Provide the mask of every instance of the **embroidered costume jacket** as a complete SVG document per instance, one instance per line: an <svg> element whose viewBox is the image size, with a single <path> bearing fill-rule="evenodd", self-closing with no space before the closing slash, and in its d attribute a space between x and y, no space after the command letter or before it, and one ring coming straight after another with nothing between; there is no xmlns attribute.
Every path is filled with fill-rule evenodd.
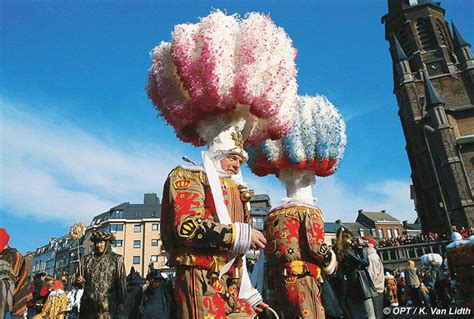
<svg viewBox="0 0 474 319"><path fill-rule="evenodd" d="M80 318L89 319L103 319L116 318L118 314L118 306L124 303L126 291L126 282L125 269L122 256L112 252L108 246L102 256L95 253L85 255L82 261L83 276L85 280L83 295L81 299Z"/></svg>
<svg viewBox="0 0 474 319"><path fill-rule="evenodd" d="M64 313L67 308L67 297L66 293L62 290L57 290L50 293L45 304L42 309L41 313L41 317L46 317L52 319L64 319Z"/></svg>
<svg viewBox="0 0 474 319"><path fill-rule="evenodd" d="M201 166L189 167L180 166L171 171L164 187L161 218L161 233L164 246L169 255L169 265L177 268L177 275L175 287L175 294L178 310L178 318L225 318L229 317L252 318L254 314L249 305L238 298L238 288L240 284L242 258L237 258L229 272L218 279L219 272L228 260L228 254L232 249L235 238L234 224L226 225L219 222L208 180ZM224 200L233 223L248 223L250 215L241 199L239 187L230 177L220 177Z"/></svg>
<svg viewBox="0 0 474 319"><path fill-rule="evenodd" d="M328 246L324 242L324 223L321 211L316 207L298 203L276 207L270 212L265 222L265 236L267 240L267 245L265 251L268 273L268 285L270 293L271 305L284 314L287 318L324 318L324 311L320 297L321 269L329 273L334 270L336 261Z"/></svg>

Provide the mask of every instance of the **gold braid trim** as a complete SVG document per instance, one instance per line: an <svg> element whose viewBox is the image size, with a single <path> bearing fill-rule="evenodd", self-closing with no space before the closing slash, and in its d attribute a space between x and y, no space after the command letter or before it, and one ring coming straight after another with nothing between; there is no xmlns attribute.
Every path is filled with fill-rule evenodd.
<svg viewBox="0 0 474 319"><path fill-rule="evenodd" d="M193 180L201 182L203 184L207 185L209 184L207 176L204 172L200 171L194 171L178 166L169 173L168 178L185 179Z"/></svg>
<svg viewBox="0 0 474 319"><path fill-rule="evenodd" d="M291 217L295 218L300 214L308 214L311 218L317 217L321 218L321 219L324 223L324 219L321 210L318 208L312 208L304 206L290 206L290 207L278 209L273 211L269 214L269 216L274 215L278 215L282 214L288 216L286 217Z"/></svg>
<svg viewBox="0 0 474 319"><path fill-rule="evenodd" d="M206 173L202 171L195 171L185 168L181 166L178 166L169 173L168 178L183 179L193 180L198 181L203 184L207 186L209 185L208 179ZM220 181L223 188L237 188L238 186L236 182L230 178L220 178Z"/></svg>

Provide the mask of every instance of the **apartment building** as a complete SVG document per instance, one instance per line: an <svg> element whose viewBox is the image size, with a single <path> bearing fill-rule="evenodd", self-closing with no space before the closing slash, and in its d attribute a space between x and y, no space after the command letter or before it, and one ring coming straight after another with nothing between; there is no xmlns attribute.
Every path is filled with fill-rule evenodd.
<svg viewBox="0 0 474 319"><path fill-rule="evenodd" d="M159 199L155 193L148 193L144 195L144 200L142 204L133 204L126 202L111 208L110 210L94 217L91 223L87 228L84 244L84 250L86 254L91 252L95 249L90 239L91 233L95 229L113 233L116 239L112 249L118 254L123 255L127 274L133 266L142 276L146 276L149 264L152 263L155 268L160 269L166 268L166 264L167 258L162 245L160 233L160 227L161 205Z"/></svg>

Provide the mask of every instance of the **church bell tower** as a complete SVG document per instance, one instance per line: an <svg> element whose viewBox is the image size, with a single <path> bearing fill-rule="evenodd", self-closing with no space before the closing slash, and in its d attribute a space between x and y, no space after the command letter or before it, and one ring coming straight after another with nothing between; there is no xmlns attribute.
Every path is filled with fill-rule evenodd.
<svg viewBox="0 0 474 319"><path fill-rule="evenodd" d="M423 231L428 232L449 233L452 225L468 227L474 227L474 61L471 46L452 22L452 31L444 17L445 11L438 2L427 0L388 0L388 13L381 19L385 26L385 38L389 42L393 68L394 93L397 99L400 118L406 141L406 148L412 172L412 196Z"/></svg>

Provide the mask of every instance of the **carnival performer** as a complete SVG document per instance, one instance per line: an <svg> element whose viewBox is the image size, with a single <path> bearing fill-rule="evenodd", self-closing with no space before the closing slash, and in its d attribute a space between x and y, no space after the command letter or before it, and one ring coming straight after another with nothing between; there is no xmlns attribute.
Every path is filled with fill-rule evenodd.
<svg viewBox="0 0 474 319"><path fill-rule="evenodd" d="M397 281L395 277L391 274L388 271L385 275L386 296L386 298L389 302L391 307L392 306L397 307L399 306L397 292Z"/></svg>
<svg viewBox="0 0 474 319"><path fill-rule="evenodd" d="M115 253L111 250L111 242L115 239L112 234L95 230L91 235L91 241L94 243L95 251L83 257L81 261L83 276L77 276L76 282L84 287L83 295L81 299L80 318L87 319L115 319L122 310L125 299L126 289L126 281L124 264L122 256Z"/></svg>
<svg viewBox="0 0 474 319"><path fill-rule="evenodd" d="M176 25L171 43L163 42L153 50L153 63L148 76L148 95L161 115L175 129L177 137L196 146L207 145L208 150L203 153L203 165L179 166L171 171L164 187L161 220L162 240L169 255L169 265L176 268L175 294L179 318L252 318L267 307L259 293L251 285L246 267L245 254L251 248L265 247L265 237L249 225L250 211L247 204L250 197L239 169L247 159L244 143L258 143L269 138L279 138L289 129L296 99L296 83L295 50L283 29L276 27L269 17L252 12L243 19L216 11L195 24Z"/></svg>
<svg viewBox="0 0 474 319"><path fill-rule="evenodd" d="M10 236L4 228L0 228L0 318L4 317L6 313L10 313L12 318L18 318L23 317L27 310L27 303L32 299L32 295L29 289L27 269L25 258L14 248L9 246L9 242Z"/></svg>
<svg viewBox="0 0 474 319"><path fill-rule="evenodd" d="M324 222L321 210L314 205L312 186L315 182L315 176L327 176L333 174L342 157L346 142L344 122L335 107L323 96L310 97L305 96L298 99L296 116L291 129L281 140L274 141L268 140L257 146L247 147L250 156L249 165L253 172L260 176L274 174L286 185L287 197L282 200L281 204L271 210L265 222L265 234L267 241L265 252L268 274L268 283L270 299L269 303L287 318L325 318L325 313L320 299L322 277L320 273L333 274L337 264L334 252L324 242Z"/></svg>
<svg viewBox="0 0 474 319"><path fill-rule="evenodd" d="M63 319L67 308L67 295L64 290L64 287L61 281L54 281L51 286L51 291L40 313L34 316L33 319L40 319L44 318L53 319Z"/></svg>

